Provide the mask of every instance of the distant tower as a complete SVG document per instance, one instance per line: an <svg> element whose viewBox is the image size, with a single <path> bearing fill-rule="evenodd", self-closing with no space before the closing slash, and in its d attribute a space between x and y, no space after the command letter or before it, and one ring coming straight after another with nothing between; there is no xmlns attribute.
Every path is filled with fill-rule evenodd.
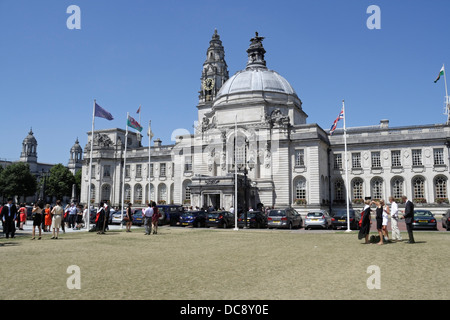
<svg viewBox="0 0 450 320"><path fill-rule="evenodd" d="M224 58L225 58L225 51L216 28L211 40L209 48L207 50L207 57L203 65L201 80L201 86L199 98L199 105L211 105L214 99L222 86L229 78L228 68Z"/></svg>
<svg viewBox="0 0 450 320"><path fill-rule="evenodd" d="M20 162L24 162L29 164L30 170L33 173L37 172L37 141L33 134L33 132L31 128L29 132L29 133L23 141L22 146L22 151L20 157Z"/></svg>
<svg viewBox="0 0 450 320"><path fill-rule="evenodd" d="M68 169L74 174L78 171L82 169L82 155L83 151L79 143L78 138L77 138L75 143L72 147L70 151L70 161L69 159Z"/></svg>

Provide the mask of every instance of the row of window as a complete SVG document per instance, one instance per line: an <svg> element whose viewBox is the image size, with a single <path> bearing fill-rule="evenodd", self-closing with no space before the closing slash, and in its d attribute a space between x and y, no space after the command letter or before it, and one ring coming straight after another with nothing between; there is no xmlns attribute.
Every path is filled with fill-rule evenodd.
<svg viewBox="0 0 450 320"><path fill-rule="evenodd" d="M413 199L417 202L438 202L443 201L448 202L447 176L439 175L434 178L433 185L434 199L426 199L425 178L421 176L416 176L411 180L412 194ZM385 184L383 179L379 177L375 177L370 182L370 195L364 195L364 180L360 178L355 178L350 182L351 192L350 198L354 201L360 201L367 196L370 196L374 199L382 199L387 197L384 188ZM405 181L402 177L394 177L391 181L390 185L389 196L393 196L395 198L400 198L406 194ZM294 199L299 201L307 199L307 188L306 179L302 177L296 180L294 184ZM346 195L345 185L343 179L338 179L333 183L334 193L333 201L345 201Z"/></svg>
<svg viewBox="0 0 450 320"><path fill-rule="evenodd" d="M133 199L132 196L132 187L128 184L124 184L124 202L132 202L136 204L144 204L143 200L148 200L148 183L145 187L145 195L142 184L137 184L134 186ZM158 189L157 198L155 198L155 187L151 183L150 190L150 199L160 202L162 201L167 202L168 200L168 192L166 184L162 183L158 185ZM111 186L108 184L104 184L101 189L100 198L103 200L111 200ZM91 184L91 201L95 201L96 197L96 189L94 184ZM173 188L173 183L170 187Z"/></svg>
<svg viewBox="0 0 450 320"><path fill-rule="evenodd" d="M411 149L412 161L412 166L423 166L423 160L422 149ZM434 165L445 165L444 156L444 148L434 148L433 151L433 155ZM391 167L402 167L401 150L391 150ZM355 152L351 154L351 169L362 169L361 152ZM371 152L371 168L381 168L381 154L378 150L374 152ZM341 153L334 153L334 169L338 170L343 169L343 157Z"/></svg>
<svg viewBox="0 0 450 320"><path fill-rule="evenodd" d="M110 165L104 165L102 166L103 172L103 178L107 178L112 176L112 166ZM165 163L159 163L159 177L167 177L167 164ZM136 164L135 173L135 178L143 178L142 169L143 164ZM126 164L125 169L125 178L131 178L131 166ZM153 165L151 162L150 167L150 176L154 178L154 172ZM92 167L92 176L95 176L96 168L95 164ZM148 165L147 163L147 167L148 169ZM173 171L173 167L172 165L172 169ZM172 175L173 177L173 173L172 171ZM148 174L147 177L148 179Z"/></svg>

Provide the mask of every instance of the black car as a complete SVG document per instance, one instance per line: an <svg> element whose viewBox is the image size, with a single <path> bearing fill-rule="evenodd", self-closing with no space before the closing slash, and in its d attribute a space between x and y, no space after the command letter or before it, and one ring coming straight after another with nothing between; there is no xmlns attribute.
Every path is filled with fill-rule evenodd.
<svg viewBox="0 0 450 320"><path fill-rule="evenodd" d="M207 215L205 226L208 227L220 227L224 228L231 227L235 225L235 218L233 213L226 211L212 211L214 212L209 212Z"/></svg>
<svg viewBox="0 0 450 320"><path fill-rule="evenodd" d="M180 221L179 220L180 216L184 213L184 207L180 205L157 205L158 211L158 213L162 215L159 219L158 225L164 225L168 224L172 226L174 226L179 225Z"/></svg>
<svg viewBox="0 0 450 320"><path fill-rule="evenodd" d="M347 229L347 209L336 209L332 211L332 214L331 225L333 229L343 228ZM359 229L359 218L358 216L353 209L349 209L350 227L350 229L357 230Z"/></svg>
<svg viewBox="0 0 450 320"><path fill-rule="evenodd" d="M264 212L258 211L251 211L247 212L247 226L250 228L267 228L268 224L268 220L267 217ZM245 227L245 214L242 214L238 219L238 227L241 228Z"/></svg>
<svg viewBox="0 0 450 320"><path fill-rule="evenodd" d="M207 214L205 211L190 211L183 213L180 217L179 221L181 226L182 226L205 227L205 223Z"/></svg>
<svg viewBox="0 0 450 320"><path fill-rule="evenodd" d="M437 221L432 212L428 210L414 210L414 219L412 225L413 229L428 229L437 230Z"/></svg>
<svg viewBox="0 0 450 320"><path fill-rule="evenodd" d="M442 215L442 227L446 229L448 231L450 231L450 209L448 210L447 210L445 214Z"/></svg>

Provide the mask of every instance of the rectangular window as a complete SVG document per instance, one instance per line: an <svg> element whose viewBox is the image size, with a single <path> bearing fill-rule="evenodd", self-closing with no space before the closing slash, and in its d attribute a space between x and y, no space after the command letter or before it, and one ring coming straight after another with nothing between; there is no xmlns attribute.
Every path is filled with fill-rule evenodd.
<svg viewBox="0 0 450 320"><path fill-rule="evenodd" d="M438 149L433 149L434 159L434 165L443 165L444 163L444 152L443 148L436 148Z"/></svg>
<svg viewBox="0 0 450 320"><path fill-rule="evenodd" d="M391 163L392 167L401 167L401 154L400 150L394 150L392 151L391 152Z"/></svg>
<svg viewBox="0 0 450 320"><path fill-rule="evenodd" d="M381 168L381 161L380 152L372 152L371 154L371 158L372 168Z"/></svg>
<svg viewBox="0 0 450 320"><path fill-rule="evenodd" d="M413 149L412 152L412 165L415 166L422 166L422 150L420 149Z"/></svg>
<svg viewBox="0 0 450 320"><path fill-rule="evenodd" d="M126 165L125 168L125 178L130 178L130 165Z"/></svg>
<svg viewBox="0 0 450 320"><path fill-rule="evenodd" d="M304 156L304 150L302 149L300 150L295 150L295 166L303 166L305 165Z"/></svg>
<svg viewBox="0 0 450 320"><path fill-rule="evenodd" d="M184 168L185 170L183 171L188 172L192 172L192 156L185 156L185 164Z"/></svg>
<svg viewBox="0 0 450 320"><path fill-rule="evenodd" d="M142 176L142 166L141 164L137 164L136 167L136 178L141 178Z"/></svg>
<svg viewBox="0 0 450 320"><path fill-rule="evenodd" d="M338 170L342 169L342 154L338 153L336 154L334 154L334 169Z"/></svg>
<svg viewBox="0 0 450 320"><path fill-rule="evenodd" d="M110 177L111 175L111 166L109 165L104 165L103 168L103 177Z"/></svg>
<svg viewBox="0 0 450 320"><path fill-rule="evenodd" d="M160 177L166 177L166 165L165 163L161 163L160 166Z"/></svg>
<svg viewBox="0 0 450 320"><path fill-rule="evenodd" d="M352 153L352 168L355 169L360 169L361 167L361 153Z"/></svg>
<svg viewBox="0 0 450 320"><path fill-rule="evenodd" d="M154 167L152 162L150 165L150 170L148 170L147 175L147 179L149 176L148 177L149 173L151 178L152 177L154 176L153 169ZM147 167L148 169L148 164Z"/></svg>

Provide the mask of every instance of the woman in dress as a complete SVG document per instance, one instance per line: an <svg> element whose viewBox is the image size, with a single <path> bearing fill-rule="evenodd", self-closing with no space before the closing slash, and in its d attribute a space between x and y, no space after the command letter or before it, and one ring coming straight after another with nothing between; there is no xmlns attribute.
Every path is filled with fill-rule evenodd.
<svg viewBox="0 0 450 320"><path fill-rule="evenodd" d="M26 205L23 203L22 203L19 210L19 217L20 221L19 230L23 230L23 227L25 223L26 225L27 213Z"/></svg>
<svg viewBox="0 0 450 320"><path fill-rule="evenodd" d="M385 204L384 200L381 200L380 203L381 204L383 208L382 219L382 232L384 237L384 241L388 242L389 240L389 236L387 228L388 220L390 214L390 210L388 206Z"/></svg>
<svg viewBox="0 0 450 320"><path fill-rule="evenodd" d="M33 223L32 236L31 240L35 240L35 228L38 227L39 233L38 241L39 240L41 239L42 228L41 227L43 215L43 203L39 200L34 206L32 211L33 217Z"/></svg>
<svg viewBox="0 0 450 320"><path fill-rule="evenodd" d="M126 232L131 232L131 228L133 220L132 205L132 203L128 203L128 206L126 210L126 215L127 219L126 220Z"/></svg>
<svg viewBox="0 0 450 320"><path fill-rule="evenodd" d="M44 232L49 232L51 227L52 221L51 211L50 204L46 204L45 211L44 209L45 215L44 228Z"/></svg>
<svg viewBox="0 0 450 320"><path fill-rule="evenodd" d="M153 234L157 234L158 225L159 219L161 216L161 215L158 210L158 208L155 202L152 202L153 211L152 220L152 232Z"/></svg>
<svg viewBox="0 0 450 320"><path fill-rule="evenodd" d="M381 202L382 200L380 201L375 203L377 207L376 210L376 215L377 229L380 239L378 243L376 244L381 245L383 245L384 244L383 239L383 230L382 226L383 218L383 206Z"/></svg>
<svg viewBox="0 0 450 320"><path fill-rule="evenodd" d="M62 218L64 211L64 210L61 205L61 201L57 199L56 204L56 206L52 209L51 213L52 217L52 226L51 224L52 232L52 238L50 239L58 239L59 234L59 230L61 226L62 222Z"/></svg>

